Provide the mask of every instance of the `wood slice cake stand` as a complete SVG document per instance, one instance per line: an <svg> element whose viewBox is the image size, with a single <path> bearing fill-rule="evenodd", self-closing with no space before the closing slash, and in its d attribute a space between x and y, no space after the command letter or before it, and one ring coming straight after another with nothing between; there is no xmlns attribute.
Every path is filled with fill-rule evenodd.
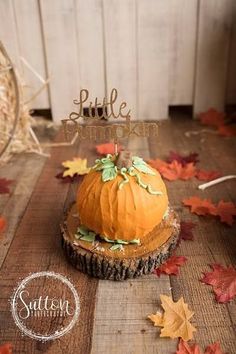
<svg viewBox="0 0 236 354"><path fill-rule="evenodd" d="M75 202L69 209L65 216L63 223L61 225L62 245L67 257L74 267L81 271L90 275L101 279L118 280L124 280L128 278L135 278L141 275L150 273L167 259L175 248L178 242L180 227L179 219L176 213L170 208L169 212L167 217L147 235L140 245L132 244L124 245L122 250L110 250L112 244L101 240L93 243L76 239L75 234L79 225L79 218Z"/></svg>

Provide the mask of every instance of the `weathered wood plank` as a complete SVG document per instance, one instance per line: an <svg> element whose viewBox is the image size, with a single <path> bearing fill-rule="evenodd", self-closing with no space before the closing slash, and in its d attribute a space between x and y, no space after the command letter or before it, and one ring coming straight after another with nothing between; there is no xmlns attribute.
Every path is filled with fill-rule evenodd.
<svg viewBox="0 0 236 354"><path fill-rule="evenodd" d="M111 0L108 2L103 0L104 14L105 49L106 61L106 70L107 90L108 98L112 88L117 88L120 101L125 101L131 110L131 115L133 119L137 119L136 115L137 103L137 86L136 47L136 15L135 0L122 1L116 0Z"/></svg>
<svg viewBox="0 0 236 354"><path fill-rule="evenodd" d="M12 0L7 0L5 1L1 1L0 4L0 12L1 16L0 27L0 37L3 44L7 51L9 56L16 67L21 74L22 70L21 63L19 59L19 48L17 38L17 32L13 5Z"/></svg>
<svg viewBox="0 0 236 354"><path fill-rule="evenodd" d="M90 353L91 337L97 280L88 277L88 276L77 271L67 263L61 248L59 225L62 219L64 203L68 200L69 184L63 184L59 181L55 179L55 175L58 171L61 162L78 154L89 154L82 144L64 148L64 147L52 149L51 158L47 161L34 190L26 209L25 213L0 271L0 280L2 287L0 295L0 338L5 341L13 343L15 352L24 353L36 353L40 350L50 353L74 353L75 347L77 353L86 354ZM10 313L10 304L6 303L12 293L20 278L23 278L31 272L37 272L41 270L49 270L64 274L71 279L77 290L80 297L81 311L80 317L78 322L68 335L63 337L59 340L39 345L38 341L33 341L26 337L22 337L21 333L17 330ZM68 342L68 337L73 338L73 341ZM62 136L58 135L58 140L62 140Z"/></svg>
<svg viewBox="0 0 236 354"><path fill-rule="evenodd" d="M228 57L229 53L230 34L232 23L232 0L227 0L223 1L219 0L207 0L209 1L200 0L200 2L197 48L196 65L195 93L194 102L194 113L196 114L209 108L210 106L220 110L224 110L226 86Z"/></svg>
<svg viewBox="0 0 236 354"><path fill-rule="evenodd" d="M197 223L194 242L182 242L177 254L188 257L188 262L182 268L178 277L163 276L159 279L152 275L120 283L99 280L98 293L96 293L97 281L76 271L66 262L60 246L58 225L61 219L62 211L75 197L77 186L62 185L54 177L61 162L78 154L89 159L89 164L93 163L95 156L93 143L84 142L78 146L52 149L52 158L48 161L40 177L19 227L0 271L1 290L0 295L0 340L13 342L16 353L36 353L40 351L50 353L75 353L87 353L136 354L173 353L176 348L176 341L159 337L158 330L146 318L147 314L154 312L160 308L159 293L171 295L176 301L181 295L195 313L193 323L198 328L194 338L203 347L219 339L225 352L232 354L236 352L235 327L236 321L235 300L226 305L216 303L211 288L199 282L201 271L209 271L208 263L217 262L227 265L235 263L235 227L229 229L214 219L204 217L200 218L189 213L188 208L182 208L181 199L196 194L203 197L210 197L216 202L220 199L236 201L235 184L233 180L209 189L203 192L196 189L199 182L195 180L189 181L166 182L171 203L184 220L189 219ZM19 279L33 272L46 269L55 270L70 277L76 286L80 296L82 313L78 324L67 336L48 344L41 344L30 340L26 337L22 338L15 326L6 303ZM134 152L146 159L159 157L164 158L171 149L186 154L193 151L200 152L200 167L208 169L214 169L230 175L236 162L235 154L236 142L233 138L221 138L214 134L200 133L201 128L195 121L183 120L179 117L175 120L162 123L158 139L136 139L128 141L128 147ZM199 130L199 134L188 138L183 134L191 129ZM13 193L22 194L23 183L19 185ZM95 296L97 302L96 306L94 326L93 321ZM18 179L26 178L26 173L22 172ZM92 349L90 340L93 332ZM9 206L8 215L12 211ZM122 143L127 146L127 140Z"/></svg>
<svg viewBox="0 0 236 354"><path fill-rule="evenodd" d="M195 221L197 226L194 232L195 238L193 242L182 242L177 250L177 254L189 257L186 265L182 267L178 277L171 277L171 283L173 298L177 301L182 295L189 306L195 313L193 321L198 330L194 337L203 348L216 341L220 341L225 352L233 354L236 350L235 331L235 301L230 304L216 304L211 287L202 284L199 280L203 271L209 271L208 263L236 264L234 251L236 246L235 227L229 228L212 218L198 217L190 213L187 208L183 208L181 202L183 198L197 195L203 198L211 198L215 203L221 199L235 201L236 195L233 181L210 188L204 191L197 190L198 181L194 179L187 182L179 181L166 183L171 204L179 213L182 219ZM224 174L232 173L232 167L235 161L235 157L233 152L235 145L234 139L224 139L212 134L197 135L186 139L184 132L191 129L200 130L198 123L180 120L162 123L158 143L150 138L150 147L152 156L163 158L172 150L182 153L199 152L200 156L200 164L201 168L218 170ZM201 144L198 143L201 138Z"/></svg>
<svg viewBox="0 0 236 354"><path fill-rule="evenodd" d="M14 181L12 186L10 186L11 194L1 195L0 206L0 214L5 217L7 221L7 229L1 234L0 241L0 268L5 258L20 221L23 215L35 185L46 159L45 157L34 155L25 154L23 155L14 157L7 166L1 167L0 172L1 178L5 177Z"/></svg>
<svg viewBox="0 0 236 354"><path fill-rule="evenodd" d="M49 78L51 78L50 85L50 95L51 107L54 121L58 123L62 119L68 116L71 111L74 110L73 99L78 98L79 88L79 76L77 38L75 15L75 8L73 0L62 0L54 1L40 0L40 6L42 17L43 33L45 44Z"/></svg>
<svg viewBox="0 0 236 354"><path fill-rule="evenodd" d="M38 3L34 0L13 0L13 4L15 13L15 18L17 30L17 37L20 55L26 60L43 79L47 78L44 48L43 43L40 13ZM24 99L28 100L41 88L43 84L27 66L22 63L23 75L24 82L26 86L24 93ZM48 86L46 86L42 92L30 103L30 108L45 109L49 108Z"/></svg>
<svg viewBox="0 0 236 354"><path fill-rule="evenodd" d="M195 58L196 52L197 30L197 22L198 0L189 1L187 0L171 0L169 5L170 13L168 17L169 21L170 31L169 67L169 105L193 105L193 96L195 73Z"/></svg>
<svg viewBox="0 0 236 354"><path fill-rule="evenodd" d="M147 0L137 0L137 40L138 52L137 56L138 66L138 119L143 120L159 119L158 120L167 118L168 114L169 92L168 86L169 78L168 60L169 44L169 33L170 29L168 24L169 2L165 2L153 0L149 0L147 5Z"/></svg>
<svg viewBox="0 0 236 354"><path fill-rule="evenodd" d="M233 0L232 11L232 26L230 42L229 58L228 65L227 86L226 99L226 103L229 104L236 104L236 79L235 81L236 74L236 64L235 66L236 58L236 2L234 1Z"/></svg>
<svg viewBox="0 0 236 354"><path fill-rule="evenodd" d="M105 353L114 354L141 354L146 353L150 354L154 353L159 354L174 352L176 347L176 340L169 341L158 337L158 329L153 327L151 323L147 319L147 315L153 313L160 309L159 294L171 295L171 290L169 278L158 279L153 275L142 277L138 279L121 282L99 281L97 302L96 303L92 348L91 354L101 354ZM146 159L150 158L147 140L145 139L135 138L128 141L128 149Z"/></svg>
<svg viewBox="0 0 236 354"><path fill-rule="evenodd" d="M75 4L76 22L78 41L78 65L80 77L80 89L85 88L89 90L90 94L90 101L94 101L95 97L98 97L100 102L105 96L105 69L104 56L103 25L102 4L102 0L90 0L86 1L80 0L76 0Z"/></svg>

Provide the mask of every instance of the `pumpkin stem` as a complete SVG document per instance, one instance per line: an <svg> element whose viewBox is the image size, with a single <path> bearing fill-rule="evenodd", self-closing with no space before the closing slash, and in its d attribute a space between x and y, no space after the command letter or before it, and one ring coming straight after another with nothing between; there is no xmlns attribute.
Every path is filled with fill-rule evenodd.
<svg viewBox="0 0 236 354"><path fill-rule="evenodd" d="M116 165L118 169L120 169L124 168L129 169L131 166L132 168L132 156L131 152L127 150L124 150L119 153L116 161Z"/></svg>

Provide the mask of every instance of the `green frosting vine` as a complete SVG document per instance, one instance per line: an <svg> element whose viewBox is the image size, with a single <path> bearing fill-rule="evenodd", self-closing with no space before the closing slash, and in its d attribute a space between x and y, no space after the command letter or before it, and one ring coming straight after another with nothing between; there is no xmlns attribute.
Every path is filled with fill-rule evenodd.
<svg viewBox="0 0 236 354"><path fill-rule="evenodd" d="M101 239L109 243L111 243L114 245L109 248L112 250L116 250L121 249L122 245L135 244L140 245L140 240L138 239L134 239L130 241L125 241L120 239L114 240L112 240L104 236L100 236L95 233L84 226L80 226L77 228L77 232L75 234L75 238L81 240L92 243L96 241L96 237Z"/></svg>
<svg viewBox="0 0 236 354"><path fill-rule="evenodd" d="M141 180L141 176L138 172L151 175L155 175L155 173L147 164L143 159L137 156L132 156L132 167L128 168L128 169L124 167L119 170L115 164L116 156L108 154L105 158L95 160L95 166L92 168L97 171L102 171L102 181L105 182L115 179L119 173L123 177L123 181L120 182L118 187L121 191L125 184L129 183L129 179L128 175L136 178L138 185L143 188L149 193L155 195L162 195L162 192L153 190L150 184L146 184Z"/></svg>

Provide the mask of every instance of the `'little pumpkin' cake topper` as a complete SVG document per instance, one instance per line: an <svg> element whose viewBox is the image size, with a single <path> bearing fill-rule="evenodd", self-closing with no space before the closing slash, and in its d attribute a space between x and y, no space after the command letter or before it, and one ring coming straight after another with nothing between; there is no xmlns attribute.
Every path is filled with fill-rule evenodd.
<svg viewBox="0 0 236 354"><path fill-rule="evenodd" d="M68 211L61 228L62 232L62 244L68 258L76 268L93 276L104 279L121 280L134 277L151 272L165 261L177 244L179 233L179 221L177 215L169 205L166 187L159 173L145 162L141 157L134 156L128 151L123 151L95 160L95 164L84 178L78 189L76 201ZM157 135L158 127L157 123L140 122L132 126L130 120L130 113L125 102L121 102L118 113L115 109L114 104L117 98L117 91L113 89L108 103L104 98L102 104L95 99L94 114L92 114L92 103L89 104L89 117L83 115L83 105L87 100L89 95L87 90L81 90L79 101L74 101L79 107L78 112L72 112L68 119L63 120L65 133L73 136L77 134L79 138L84 139L96 140L100 137L114 139L116 144L118 138L131 135L142 136ZM79 124L78 118L98 120L105 117L108 121L103 131L99 126ZM120 117L125 119L125 124L108 124L111 117L115 119ZM102 109L102 117L98 113L99 104Z"/></svg>
<svg viewBox="0 0 236 354"><path fill-rule="evenodd" d="M79 100L73 100L74 104L78 107L78 110L70 113L69 118L63 119L62 122L66 139L68 141L72 139L77 133L78 138L97 141L114 139L116 141L120 138L134 136L141 137L158 136L158 124L154 122L150 123L141 121L139 122L131 122L131 112L127 107L127 103L123 101L120 104L118 109L114 107L118 97L117 89L113 88L111 92L109 100L103 98L102 102L98 102L98 98L95 98L94 103L90 101L88 105L89 94L88 90L84 89L81 90ZM97 126L99 125L86 124L86 122L98 121L103 119L103 125ZM114 123L110 124L110 119L114 118L116 120L119 118L126 121L124 122ZM88 115L84 115L84 108L88 108ZM104 118L108 122L104 123Z"/></svg>

